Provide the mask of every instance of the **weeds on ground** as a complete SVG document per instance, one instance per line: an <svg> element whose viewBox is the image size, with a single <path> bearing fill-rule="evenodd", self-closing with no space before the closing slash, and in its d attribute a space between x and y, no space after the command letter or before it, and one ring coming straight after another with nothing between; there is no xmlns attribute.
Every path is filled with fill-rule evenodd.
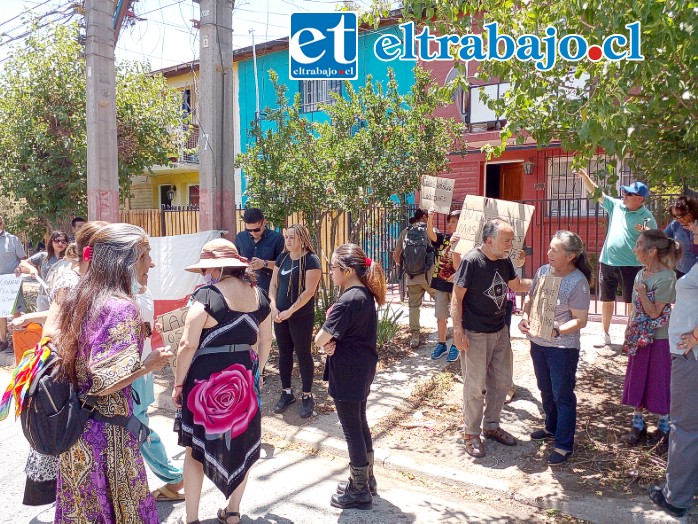
<svg viewBox="0 0 698 524"><path fill-rule="evenodd" d="M444 370L427 379L421 381L415 386L413 391L408 400L415 408L425 401L433 401L442 399L448 393L452 387L454 382L454 376L451 372Z"/></svg>

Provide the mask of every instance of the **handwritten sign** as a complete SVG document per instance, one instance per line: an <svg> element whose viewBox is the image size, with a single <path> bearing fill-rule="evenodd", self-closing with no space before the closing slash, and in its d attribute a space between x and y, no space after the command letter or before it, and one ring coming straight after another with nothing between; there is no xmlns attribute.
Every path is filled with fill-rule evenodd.
<svg viewBox="0 0 698 524"><path fill-rule="evenodd" d="M562 278L548 275L540 277L531 304L531 308L529 316L530 331L531 335L548 340L552 340L552 330L554 325L555 311L558 299L559 290Z"/></svg>
<svg viewBox="0 0 698 524"><path fill-rule="evenodd" d="M449 214L452 201L455 180L446 178L430 176L426 175L422 177L422 182L420 194L421 196L420 208L425 210L434 209L437 213Z"/></svg>
<svg viewBox="0 0 698 524"><path fill-rule="evenodd" d="M13 274L4 274L0 276L0 318L6 318L11 316L17 300L19 291L22 281L22 277L17 277Z"/></svg>
<svg viewBox="0 0 698 524"><path fill-rule="evenodd" d="M158 317L156 322L161 328L160 332L165 346L170 345L174 356L170 363L173 373L176 371L176 365L178 347L183 334L184 327L189 307L187 306L164 314Z"/></svg>
<svg viewBox="0 0 698 524"><path fill-rule="evenodd" d="M482 242L482 230L487 220L494 218L499 218L509 223L514 229L513 247L518 250L523 248L525 238L535 207L530 205L472 195L468 195L465 199L457 226L456 233L460 238L454 250L463 255Z"/></svg>

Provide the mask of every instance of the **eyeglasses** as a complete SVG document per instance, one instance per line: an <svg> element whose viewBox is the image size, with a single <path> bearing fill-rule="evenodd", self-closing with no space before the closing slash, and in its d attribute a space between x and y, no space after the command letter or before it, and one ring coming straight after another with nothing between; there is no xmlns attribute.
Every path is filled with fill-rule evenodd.
<svg viewBox="0 0 698 524"><path fill-rule="evenodd" d="M60 239L56 239L52 241L55 243L64 244L64 245L69 243L68 242L67 240Z"/></svg>
<svg viewBox="0 0 698 524"><path fill-rule="evenodd" d="M641 196L637 193L626 192L625 191L624 196L632 197L633 196Z"/></svg>
<svg viewBox="0 0 698 524"><path fill-rule="evenodd" d="M331 271L338 269L342 269L342 267L337 265L330 265L329 268L330 272Z"/></svg>
<svg viewBox="0 0 698 524"><path fill-rule="evenodd" d="M681 219L688 215L688 212L683 212L685 213L677 214L672 213L672 217L675 219Z"/></svg>
<svg viewBox="0 0 698 524"><path fill-rule="evenodd" d="M261 231L262 229L262 227L259 227L255 228L246 228L246 231L250 233L257 233Z"/></svg>

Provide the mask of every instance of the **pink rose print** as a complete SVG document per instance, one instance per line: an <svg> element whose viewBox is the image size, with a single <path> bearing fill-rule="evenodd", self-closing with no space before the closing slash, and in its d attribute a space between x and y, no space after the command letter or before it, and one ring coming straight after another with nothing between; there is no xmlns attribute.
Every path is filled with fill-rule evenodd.
<svg viewBox="0 0 698 524"><path fill-rule="evenodd" d="M206 381L197 381L187 397L187 405L193 414L194 422L203 426L207 433L214 434L221 434L231 431L230 438L235 438L245 431L258 410L258 403L254 388L254 378L250 370L239 364L233 364L224 370L214 373Z"/></svg>

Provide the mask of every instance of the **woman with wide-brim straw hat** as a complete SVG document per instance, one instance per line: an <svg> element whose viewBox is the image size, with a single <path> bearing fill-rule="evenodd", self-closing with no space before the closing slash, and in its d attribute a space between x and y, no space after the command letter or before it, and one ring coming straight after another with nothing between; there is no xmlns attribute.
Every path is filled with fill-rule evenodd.
<svg viewBox="0 0 698 524"><path fill-rule="evenodd" d="M271 346L270 305L265 292L256 287L256 277L245 258L240 256L234 244L226 239L217 239L204 244L198 263L186 267L186 271L199 272L207 279L207 284L194 292L179 348L174 389L172 395L175 405L181 409L181 423L178 428L179 444L186 447L184 467L186 523L198 522L198 512L204 473L228 499L227 507L219 509L217 517L220 523L235 524L240 521L239 509L249 470L259 457L261 445L261 421L259 373L269 354Z"/></svg>

